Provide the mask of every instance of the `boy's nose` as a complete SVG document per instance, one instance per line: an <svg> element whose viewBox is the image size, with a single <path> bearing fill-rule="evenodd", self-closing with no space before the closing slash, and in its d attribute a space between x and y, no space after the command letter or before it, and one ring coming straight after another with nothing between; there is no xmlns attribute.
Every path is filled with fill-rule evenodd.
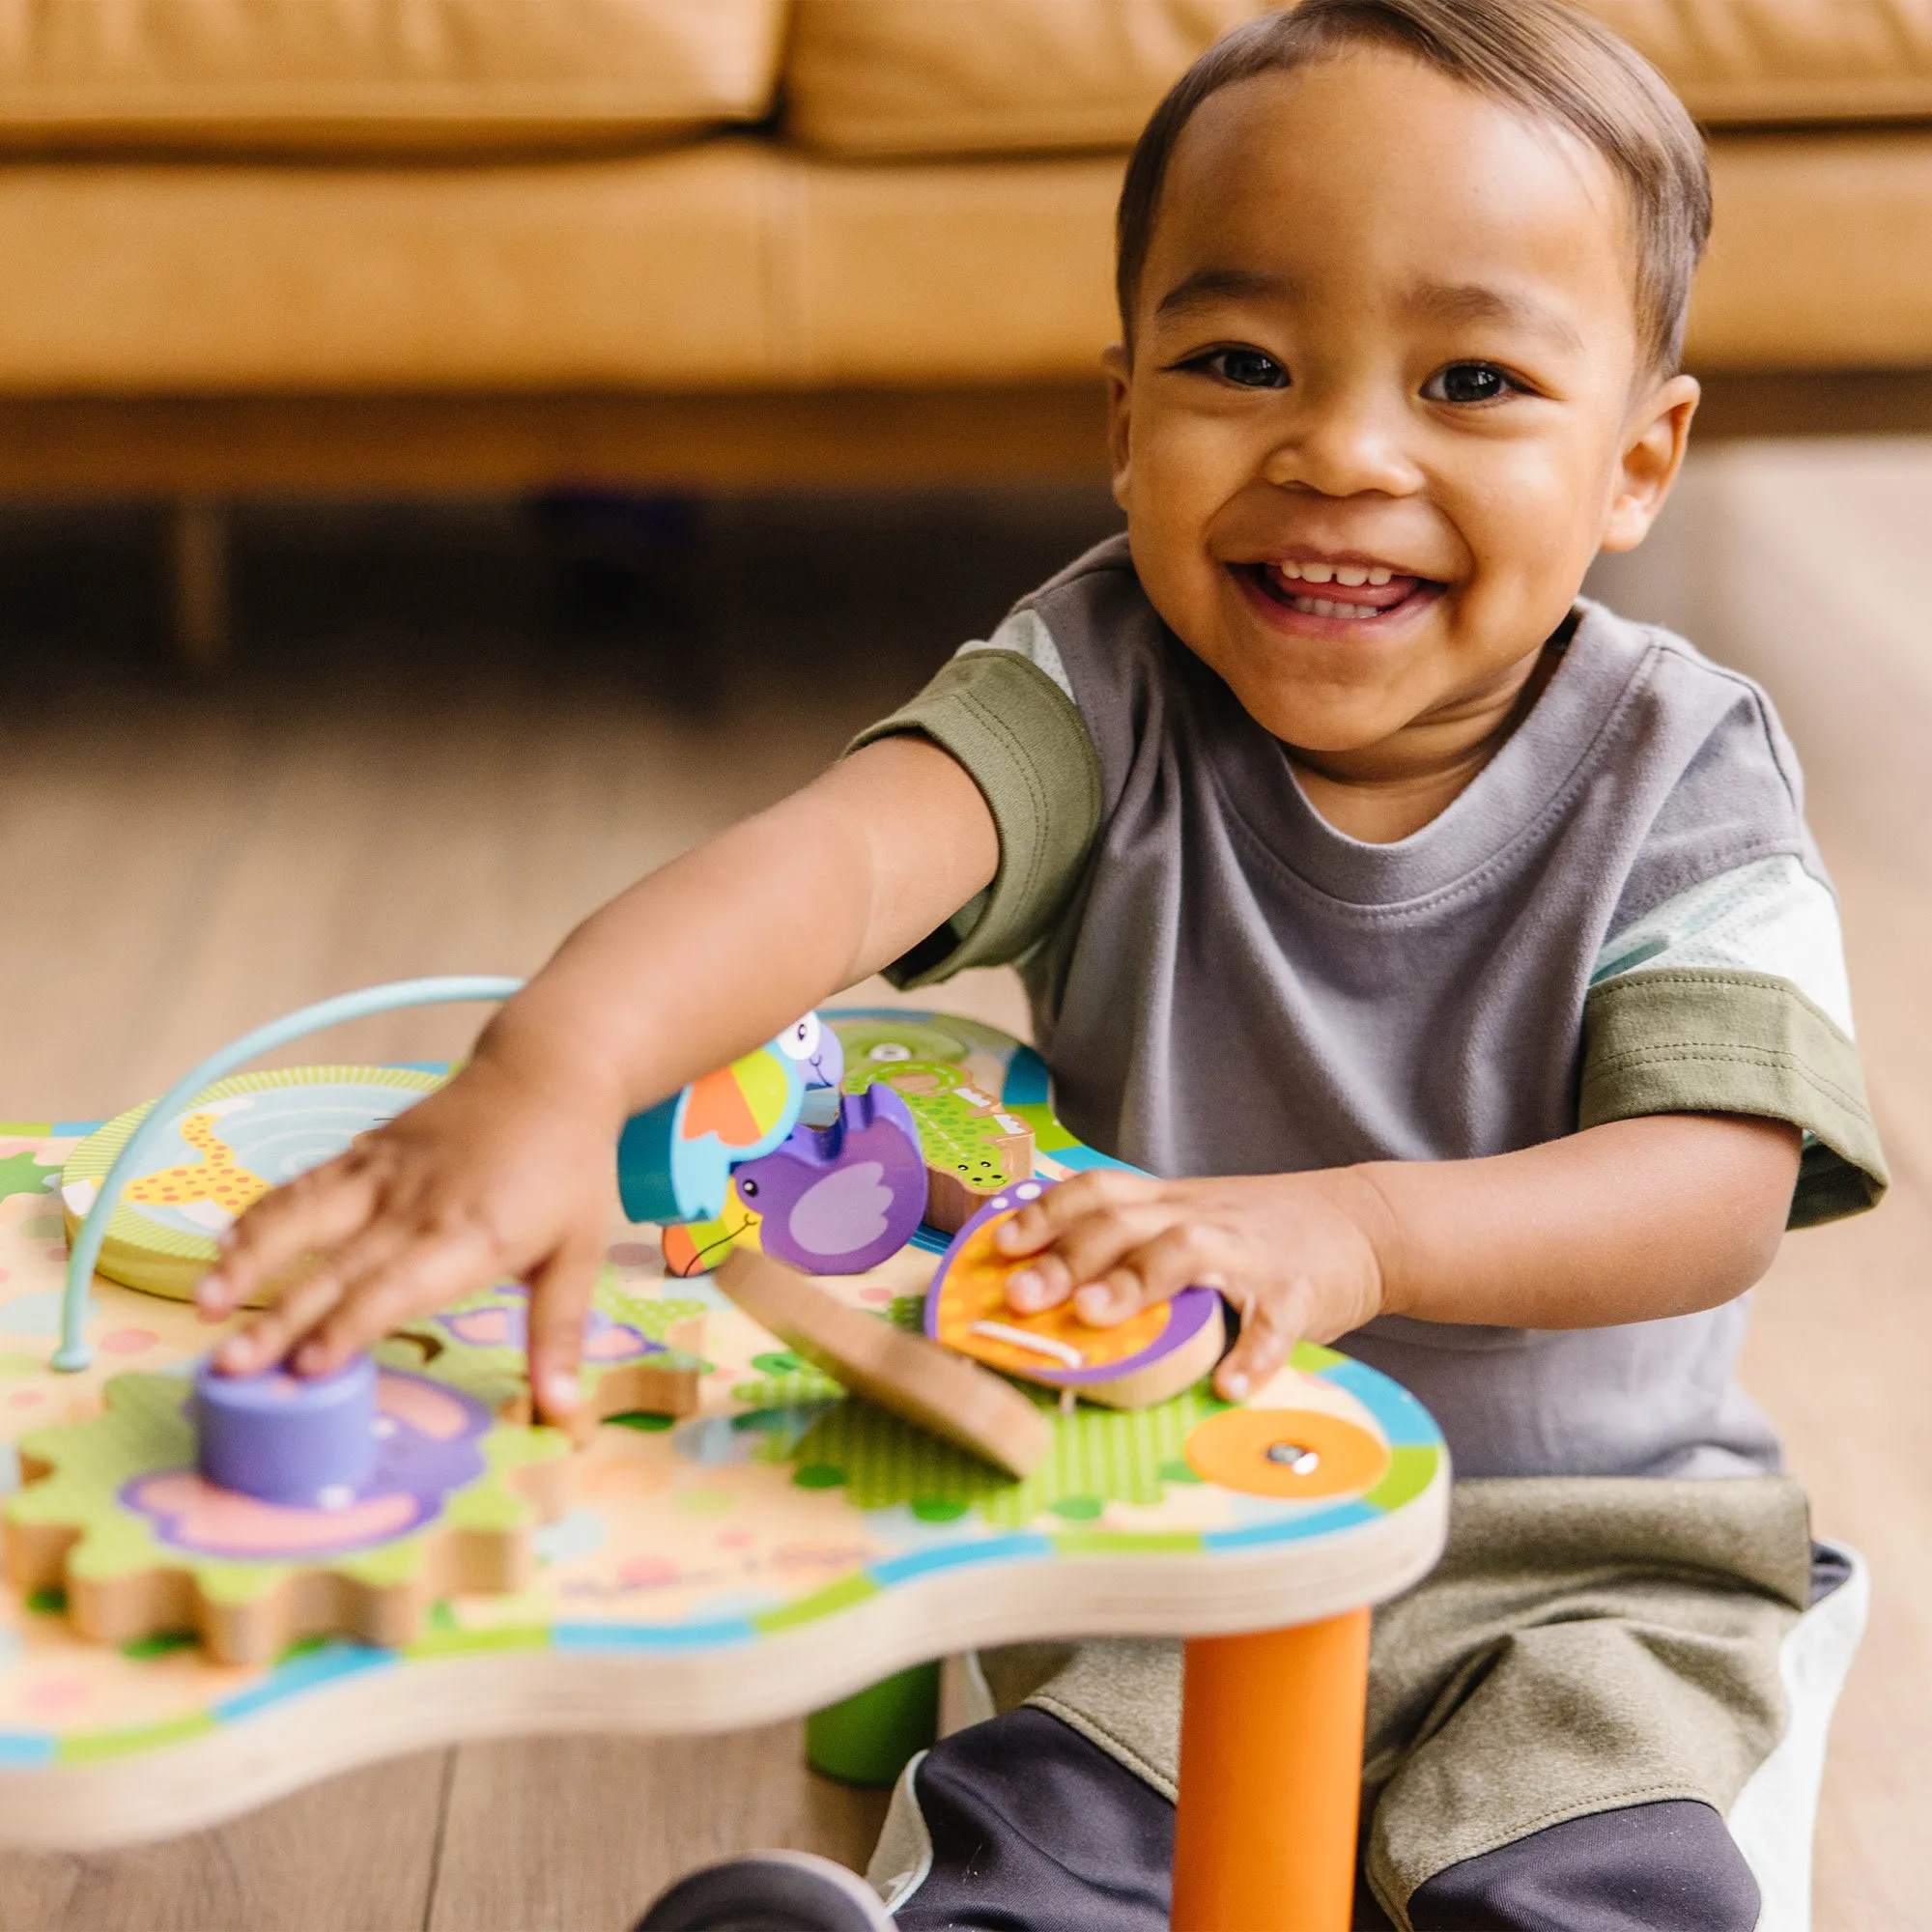
<svg viewBox="0 0 1932 1932"><path fill-rule="evenodd" d="M1330 401L1311 402L1268 454L1264 472L1267 481L1281 487L1302 487L1332 497L1375 493L1395 497L1413 495L1422 485L1422 471L1405 445L1399 423L1368 399L1337 397Z"/></svg>

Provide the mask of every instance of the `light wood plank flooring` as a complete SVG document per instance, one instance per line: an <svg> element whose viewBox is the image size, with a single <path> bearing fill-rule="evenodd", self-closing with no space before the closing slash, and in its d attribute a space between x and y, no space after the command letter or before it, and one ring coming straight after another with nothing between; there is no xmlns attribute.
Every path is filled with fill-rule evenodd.
<svg viewBox="0 0 1932 1932"><path fill-rule="evenodd" d="M1893 1189L1878 1213L1789 1238L1758 1297L1745 1378L1783 1429L1794 1469L1810 1489L1818 1530L1855 1543L1874 1566L1873 1621L1835 1723L1816 1842L1818 1932L1869 1932L1924 1923L1923 1885L1909 1849L1932 1801L1932 1415L1923 1391L1932 1337L1932 1009L1925 987L1932 950L1932 621L1917 580L1932 500L1932 443L1900 441L1732 445L1700 460L1647 549L1598 572L1597 587L1623 610L1687 630L1712 653L1766 683L1799 750L1808 779L1810 817L1839 889L1864 1067L1892 1170Z"/></svg>
<svg viewBox="0 0 1932 1932"><path fill-rule="evenodd" d="M531 969L573 921L638 872L799 781L1019 591L1109 525L1104 502L1054 497L720 504L686 588L700 625L639 643L623 623L561 625L546 596L546 551L528 520L502 509L257 513L242 526L242 661L218 685L181 687L145 666L146 532L131 515L0 517L0 1110L14 1117L100 1115L153 1092L196 1055L262 1017L347 986L422 971ZM1836 1729L1818 1842L1820 1932L1870 1932L1921 1919L1915 1829L1932 1802L1932 1461L1921 1366L1932 1357L1932 1021L1923 991L1932 905L1924 734L1932 720L1932 641L1906 570L1932 503L1932 452L1913 445L1730 449L1702 464L1653 547L1601 581L1629 609L1684 624L1774 687L1809 766L1815 819L1843 891L1862 1037L1897 1180L1882 1214L1792 1239L1759 1296L1748 1378L1785 1429L1825 1529L1859 1543L1877 1569L1875 1621ZM198 1837L103 1858L0 1858L0 1922L13 1932L90 1932L125 1924L208 1932L616 1932L672 1874L738 1845L794 1843L862 1863L881 1804L804 1775L795 1725L721 1740L504 1743L430 1753L343 1777ZM425 1058L460 1050L474 1015L447 1011L372 1022L317 1044L347 1056ZM1011 1026L1021 1015L1011 981L985 974L947 997ZM725 668L708 710L666 702L706 688L695 653Z"/></svg>

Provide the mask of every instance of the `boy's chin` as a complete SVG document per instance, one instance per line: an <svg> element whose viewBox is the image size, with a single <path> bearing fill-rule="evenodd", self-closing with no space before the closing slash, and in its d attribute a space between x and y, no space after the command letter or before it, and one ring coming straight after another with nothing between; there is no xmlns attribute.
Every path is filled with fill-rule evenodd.
<svg viewBox="0 0 1932 1932"><path fill-rule="evenodd" d="M1277 681L1264 677L1244 677L1237 668L1231 676L1227 668L1217 667L1249 716L1293 752L1321 755L1343 755L1370 751L1391 739L1413 721L1407 713L1389 704L1385 691L1359 697L1350 694L1332 694L1325 702L1303 687L1284 692Z"/></svg>
<svg viewBox="0 0 1932 1932"><path fill-rule="evenodd" d="M1414 695L1417 637L1388 638L1387 647L1297 639L1245 623L1223 631L1210 647L1196 652L1218 673L1252 718L1287 745L1318 753L1359 753L1382 742L1413 721L1411 705L1425 701Z"/></svg>

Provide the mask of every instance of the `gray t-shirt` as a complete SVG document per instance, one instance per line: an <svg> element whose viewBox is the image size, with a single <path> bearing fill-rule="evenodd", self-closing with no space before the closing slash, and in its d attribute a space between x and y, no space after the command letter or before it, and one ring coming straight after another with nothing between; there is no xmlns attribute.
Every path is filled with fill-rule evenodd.
<svg viewBox="0 0 1932 1932"><path fill-rule="evenodd" d="M1372 1160L1479 1157L1541 1143L1603 1121L1657 1112L1727 1111L1789 1119L1806 1132L1794 1225L1869 1207L1886 1184L1850 1029L1831 891L1804 824L1795 757L1761 690L1667 635L1581 604L1553 674L1527 718L1455 803L1408 838L1367 844L1333 829L1309 806L1281 746L1162 622L1141 589L1123 538L1101 546L1019 605L988 644L966 647L912 703L864 735L923 731L966 765L995 810L1003 855L994 885L901 965L904 981L921 984L971 964L1020 963L1062 1118L1091 1145L1165 1176L1286 1172ZM1461 1474L1716 1474L1776 1467L1776 1436L1732 1379L1746 1314L1740 1301L1704 1314L1596 1330L1519 1331L1382 1318L1340 1344L1412 1388L1440 1420Z"/></svg>

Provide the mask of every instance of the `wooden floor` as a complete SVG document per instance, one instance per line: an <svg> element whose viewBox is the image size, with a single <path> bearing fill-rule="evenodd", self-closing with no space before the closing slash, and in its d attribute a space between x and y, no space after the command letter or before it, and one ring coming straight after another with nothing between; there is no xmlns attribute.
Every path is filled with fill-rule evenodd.
<svg viewBox="0 0 1932 1932"><path fill-rule="evenodd" d="M260 1018L350 985L427 971L529 971L574 920L636 873L799 781L1023 588L1109 525L1105 503L1065 495L881 502L743 501L715 507L694 547L668 509L679 561L663 583L663 534L585 508L259 513L242 527L241 657L227 678L202 689L174 682L149 661L150 531L134 514L0 516L0 1112L16 1118L99 1116L151 1094L199 1054ZM1874 1624L1838 1721L1818 1842L1820 1932L1869 1932L1922 1920L1916 1832L1932 1804L1932 1408L1921 1392L1932 1347L1932 827L1923 746L1932 727L1932 639L1908 572L1932 508L1932 448L1738 446L1704 463L1654 549L1603 581L1628 609L1685 624L1773 686L1809 766L1816 824L1843 889L1862 1041L1896 1179L1881 1214L1791 1239L1760 1296L1748 1378L1781 1422L1825 1530L1859 1544L1877 1572ZM110 1857L0 1859L0 1924L14 1932L617 1932L672 1874L736 1846L800 1844L863 1863L882 1804L808 1777L790 1726L728 1739L469 1745L349 1776L195 1838ZM474 1017L447 1011L370 1022L291 1055L426 1057L458 1051ZM984 974L948 1001L1016 1025L1011 982Z"/></svg>
<svg viewBox="0 0 1932 1932"><path fill-rule="evenodd" d="M1810 1489L1818 1530L1852 1541L1870 1560L1875 1577L1872 1622L1834 1727L1817 1842L1816 1922L1820 1932L1872 1932L1925 1924L1924 1886L1913 1846L1932 1805L1932 1408L1925 1392L1932 1349L1932 620L1918 579L1932 504L1932 441L1730 446L1704 459L1646 552L1599 572L1601 593L1634 614L1676 624L1769 687L1806 768L1811 820L1840 891L1862 1059L1892 1172L1893 1189L1877 1214L1790 1237L1758 1298L1745 1378L1783 1429L1793 1468Z"/></svg>

